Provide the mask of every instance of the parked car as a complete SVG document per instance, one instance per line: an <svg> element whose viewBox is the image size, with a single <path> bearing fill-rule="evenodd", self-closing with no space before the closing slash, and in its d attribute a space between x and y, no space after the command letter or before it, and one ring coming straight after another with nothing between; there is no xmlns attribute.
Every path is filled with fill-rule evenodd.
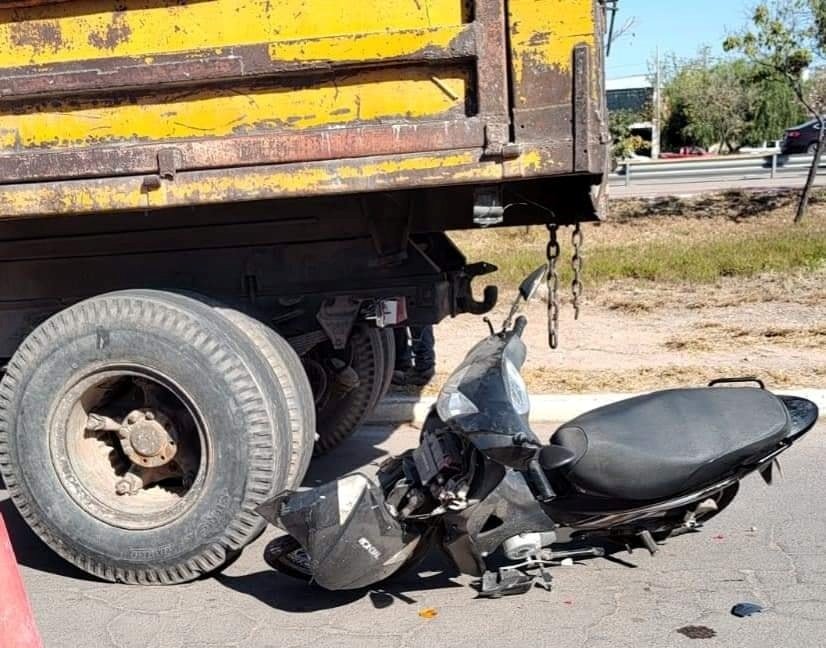
<svg viewBox="0 0 826 648"><path fill-rule="evenodd" d="M738 153L745 154L759 154L768 155L781 152L783 140L771 140L767 141L763 141L761 145L752 147L746 146L740 148Z"/></svg>
<svg viewBox="0 0 826 648"><path fill-rule="evenodd" d="M820 125L817 120L813 119L803 124L787 129L781 147L781 151L784 155L791 154L814 154L816 149L819 136Z"/></svg>

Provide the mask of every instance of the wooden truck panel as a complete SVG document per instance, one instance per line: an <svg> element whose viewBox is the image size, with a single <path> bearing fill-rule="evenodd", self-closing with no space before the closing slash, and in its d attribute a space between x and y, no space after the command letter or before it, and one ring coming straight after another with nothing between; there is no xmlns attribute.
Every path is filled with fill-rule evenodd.
<svg viewBox="0 0 826 648"><path fill-rule="evenodd" d="M602 87L602 4L596 0L289 0L0 0L0 218L129 210L281 198L482 183L577 174L601 175L605 162Z"/></svg>

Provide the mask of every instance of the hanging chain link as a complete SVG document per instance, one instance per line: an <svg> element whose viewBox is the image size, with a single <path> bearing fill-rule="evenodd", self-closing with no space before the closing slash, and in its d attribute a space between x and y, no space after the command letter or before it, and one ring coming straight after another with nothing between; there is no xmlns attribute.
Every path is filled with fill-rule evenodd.
<svg viewBox="0 0 826 648"><path fill-rule="evenodd" d="M546 282L548 294L548 325L549 345L551 349L558 349L559 317L560 309L558 297L559 277L557 272L556 263L560 253L560 248L557 237L558 231L558 226L554 224L548 224L549 240L546 249L546 257L548 265L548 271L546 277Z"/></svg>
<svg viewBox="0 0 826 648"><path fill-rule="evenodd" d="M572 235L573 256L571 262L573 274L572 287L572 297L575 321L579 319L580 311L580 299L583 293L583 283L582 279L583 267L583 259L582 250L584 242L584 235L580 223L576 222Z"/></svg>

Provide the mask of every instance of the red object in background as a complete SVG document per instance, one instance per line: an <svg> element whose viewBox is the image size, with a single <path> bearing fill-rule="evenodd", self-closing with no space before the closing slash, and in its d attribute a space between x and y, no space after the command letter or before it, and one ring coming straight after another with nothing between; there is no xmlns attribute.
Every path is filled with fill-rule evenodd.
<svg viewBox="0 0 826 648"><path fill-rule="evenodd" d="M677 152L667 152L661 153L660 157L664 159L679 159L695 157L702 157L712 155L700 147L692 146L690 147L683 147Z"/></svg>
<svg viewBox="0 0 826 648"><path fill-rule="evenodd" d="M42 648L43 644L36 626L29 601L22 581L2 514L0 514L0 645L4 648Z"/></svg>

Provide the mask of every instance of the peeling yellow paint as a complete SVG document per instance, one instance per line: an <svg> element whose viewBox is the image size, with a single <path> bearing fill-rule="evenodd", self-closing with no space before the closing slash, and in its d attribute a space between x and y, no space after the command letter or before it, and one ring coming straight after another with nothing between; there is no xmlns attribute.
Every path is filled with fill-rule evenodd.
<svg viewBox="0 0 826 648"><path fill-rule="evenodd" d="M417 30L406 30L378 33L370 33L270 43L268 47L270 58L279 61L301 62L322 61L359 61L394 58L410 55L430 47L446 48L462 33L463 26L448 26Z"/></svg>
<svg viewBox="0 0 826 648"><path fill-rule="evenodd" d="M594 46L596 25L595 4L593 0L509 0L508 5L514 77L517 85L522 84L524 68L527 62L548 68L555 68L562 72L570 72L574 47L581 43Z"/></svg>
<svg viewBox="0 0 826 648"><path fill-rule="evenodd" d="M88 69L108 70L103 58L132 57L148 65L160 63L168 53L187 61L193 52L235 55L240 47L255 45L237 61L293 63L328 62L336 75L269 77L211 85L203 81L174 89L141 87L129 96L123 91L100 90L28 104L0 102L0 152L36 156L36 150L66 150L104 145L228 137L234 134L266 134L275 143L279 132L380 122L385 124L447 118L464 119L479 101L474 62L466 57L451 63L379 66L374 63L435 49L444 50L475 34L483 47L487 31L468 24L466 0L383 0L379 2L316 0L75 0L68 2L0 10L0 71L26 65L49 65L93 60ZM143 187L141 177L113 177L113 169L101 169L100 178L5 185L0 193L0 218L41 214L84 213L452 184L501 181L508 178L541 177L570 171L570 163L552 160L550 150L560 151L564 128L562 136L544 131L536 143L526 137L521 156L511 160L496 159L476 149L362 160L357 159L179 172L174 181L163 180L157 189ZM518 88L534 81L525 66L542 82L531 88L569 88L573 49L583 42L597 50L595 0L508 0L512 73L519 107L540 111L570 102L562 91L549 100L534 95L529 106ZM372 62L372 67L356 71L356 62Z"/></svg>
<svg viewBox="0 0 826 648"><path fill-rule="evenodd" d="M545 161L539 151L533 150L524 152L517 159L520 165L521 169L530 174L538 171L542 168Z"/></svg>
<svg viewBox="0 0 826 648"><path fill-rule="evenodd" d="M132 103L125 99L118 105L101 106L88 103L77 105L77 101L55 105L52 101L37 104L22 113L4 113L0 104L0 149L42 147L57 148L123 141L148 141L225 136L231 134L342 125L347 123L434 117L452 112L458 117L463 117L468 81L465 71L446 72L440 80L453 96L434 84L428 69L404 71L377 70L341 77L337 83L328 81L304 88L259 89L239 87L221 90L181 91L174 94L145 96Z"/></svg>
<svg viewBox="0 0 826 648"><path fill-rule="evenodd" d="M72 2L0 10L0 68L31 64L45 64L119 56L150 56L155 54L228 47L340 35L379 33L391 30L413 30L463 24L463 3L459 0L384 0L380 2L341 2L335 0L214 0L184 3L146 0L77 0Z"/></svg>
<svg viewBox="0 0 826 648"><path fill-rule="evenodd" d="M158 189L148 191L142 187L142 177L111 178L104 180L83 180L15 185L6 185L0 195L0 219L45 213L54 214L87 213L260 199L273 197L310 195L340 192L344 190L360 191L405 186L413 179L420 184L436 184L455 172L466 180L491 181L501 179L502 167L494 162L480 162L481 150L439 155L412 155L369 162L350 161L333 165L324 164L295 166L291 165L241 168L229 173L223 171L179 173L174 181L163 181Z"/></svg>

